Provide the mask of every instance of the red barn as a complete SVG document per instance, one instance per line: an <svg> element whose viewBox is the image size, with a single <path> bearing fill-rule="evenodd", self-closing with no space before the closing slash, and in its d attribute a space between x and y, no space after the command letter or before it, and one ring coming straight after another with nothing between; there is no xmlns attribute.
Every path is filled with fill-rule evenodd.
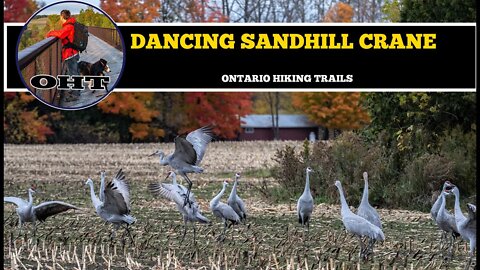
<svg viewBox="0 0 480 270"><path fill-rule="evenodd" d="M308 120L307 116L303 115L294 115L280 114L278 122L279 130L279 140L293 140L318 139L319 126L316 124ZM241 118L241 126L242 130L239 136L239 140L274 140L274 135L272 127L272 116L268 114L252 114Z"/></svg>

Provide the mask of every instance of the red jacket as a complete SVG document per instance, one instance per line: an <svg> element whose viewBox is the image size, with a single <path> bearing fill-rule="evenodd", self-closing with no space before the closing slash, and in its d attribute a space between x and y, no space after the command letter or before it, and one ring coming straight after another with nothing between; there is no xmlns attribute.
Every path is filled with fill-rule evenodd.
<svg viewBox="0 0 480 270"><path fill-rule="evenodd" d="M74 35L74 28L73 23L77 22L76 21L75 17L71 17L62 25L62 29L58 30L53 30L47 33L47 37L56 37L60 39L61 39L62 45L65 46L69 41L73 41ZM64 60L78 53L78 51L72 48L63 48L62 51L62 60Z"/></svg>

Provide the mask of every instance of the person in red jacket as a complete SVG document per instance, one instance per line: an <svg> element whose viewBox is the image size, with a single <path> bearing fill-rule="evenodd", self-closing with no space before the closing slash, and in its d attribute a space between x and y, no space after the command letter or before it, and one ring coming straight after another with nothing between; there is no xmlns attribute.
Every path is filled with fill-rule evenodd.
<svg viewBox="0 0 480 270"><path fill-rule="evenodd" d="M68 46L69 42L73 42L74 34L74 28L73 24L77 21L75 18L71 16L70 10L62 10L60 14L60 20L62 24L62 29L49 31L46 36L49 37L56 37L61 39L62 47L62 74L67 75L80 75L78 70L79 52L76 50ZM74 100L80 95L80 91L71 91Z"/></svg>

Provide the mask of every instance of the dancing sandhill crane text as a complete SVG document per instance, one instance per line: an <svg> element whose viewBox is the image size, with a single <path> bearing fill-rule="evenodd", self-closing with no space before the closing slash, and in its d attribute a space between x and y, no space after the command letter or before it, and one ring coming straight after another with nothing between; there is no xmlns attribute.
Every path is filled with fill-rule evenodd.
<svg viewBox="0 0 480 270"><path fill-rule="evenodd" d="M187 175L187 173L203 173L203 168L199 167L200 164L206 151L206 147L213 137L212 128L211 126L204 126L187 134L185 138L182 136L178 136L174 139L175 145L175 150L173 154L165 155L165 152L159 150L151 155L158 155L160 159L160 164L164 166L169 165L185 178L188 183L188 191L185 198L185 205L189 202L188 198L192 187L192 182Z"/></svg>
<svg viewBox="0 0 480 270"><path fill-rule="evenodd" d="M73 205L60 201L50 201L44 202L38 205L33 205L33 195L36 191L33 187L28 189L29 202L17 197L4 197L4 202L12 203L17 206L16 211L19 219L18 221L20 233L22 228L22 224L28 222L33 222L33 235L36 231L36 221L44 222L48 217L67 211L71 209L80 210L79 208Z"/></svg>
<svg viewBox="0 0 480 270"><path fill-rule="evenodd" d="M228 185L228 182L224 180L222 190L211 200L210 204L210 208L215 217L223 219L224 225L224 229L221 236L225 239L225 233L227 229L228 223L226 222L230 221L230 227L240 222L240 218L233 208L226 204L220 201Z"/></svg>
<svg viewBox="0 0 480 270"><path fill-rule="evenodd" d="M102 184L99 193L100 198L103 198L103 201L96 196L94 191L93 182L90 178L85 182L90 188L90 193L92 202L97 214L105 221L113 224L114 228L113 227L111 238L114 239L116 230L121 226L125 225L126 230L133 242L133 239L130 233L128 226L134 223L137 220L131 215L130 194L129 187L122 169L120 169L112 180L102 189ZM104 179L104 172L102 172L101 178Z"/></svg>
<svg viewBox="0 0 480 270"><path fill-rule="evenodd" d="M246 221L247 214L245 205L242 199L238 196L237 191L238 179L240 178L240 174L236 172L235 177L235 181L228 199L227 204L232 207L233 210L237 213L240 218L241 221L244 222Z"/></svg>
<svg viewBox="0 0 480 270"><path fill-rule="evenodd" d="M192 203L185 205L184 203L184 199L187 195L187 190L184 186L180 185L176 182L176 175L172 170L167 177L172 177L172 184L162 183L154 183L149 185L149 189L153 194L161 196L175 203L177 209L182 215L184 223L184 232L181 241L182 243L186 235L187 227L187 223L191 221L193 228L193 238L195 244L196 242L196 231L195 222L206 224L210 222L206 217L202 215L198 204L192 192L191 191L189 199Z"/></svg>
<svg viewBox="0 0 480 270"><path fill-rule="evenodd" d="M303 226L307 226L307 230L309 230L310 219L311 217L314 205L313 198L310 189L310 173L314 171L310 168L310 167L306 167L306 177L304 191L302 195L300 197L297 202L297 209L298 219L299 223Z"/></svg>
<svg viewBox="0 0 480 270"><path fill-rule="evenodd" d="M365 248L361 238L365 236L372 240L373 239L377 241L384 241L385 237L383 231L378 227L371 223L367 220L355 214L350 210L345 198L342 187L341 182L337 180L334 185L338 188L341 204L341 211L342 221L347 231L353 234L358 237L360 248L359 257L363 259L367 259L368 253L369 250L373 250L374 241L370 241L368 246Z"/></svg>

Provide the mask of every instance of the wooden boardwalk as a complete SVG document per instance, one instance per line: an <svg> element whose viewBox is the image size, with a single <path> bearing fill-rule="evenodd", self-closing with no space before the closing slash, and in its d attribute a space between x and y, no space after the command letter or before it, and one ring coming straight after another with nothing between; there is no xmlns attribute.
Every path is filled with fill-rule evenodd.
<svg viewBox="0 0 480 270"><path fill-rule="evenodd" d="M106 76L110 76L110 82L108 85L108 91L112 90L112 89L119 77L123 64L123 52L117 49L90 33L87 48L84 52L80 53L80 61L95 62L102 58L106 60L111 72L106 74ZM107 91L102 90L102 91L97 90L93 92L89 90L80 91L80 99L72 101L67 101L64 94L61 100L60 107L71 108L78 108L90 105L100 99L107 94Z"/></svg>

